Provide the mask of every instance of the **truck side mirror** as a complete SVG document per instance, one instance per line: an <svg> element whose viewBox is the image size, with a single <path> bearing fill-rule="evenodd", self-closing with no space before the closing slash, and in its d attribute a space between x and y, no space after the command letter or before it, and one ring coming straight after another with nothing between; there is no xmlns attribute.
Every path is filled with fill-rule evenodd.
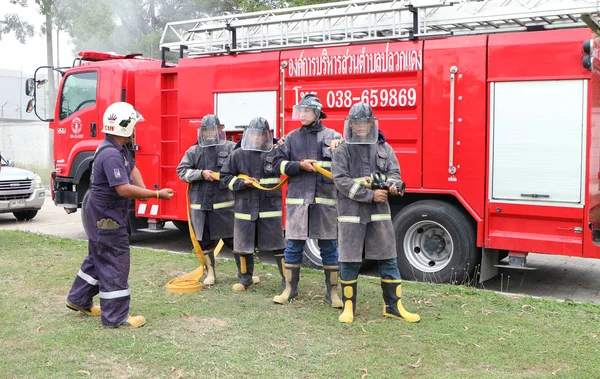
<svg viewBox="0 0 600 379"><path fill-rule="evenodd" d="M30 78L31 79L27 79L25 83L25 92L27 96L32 96L34 95L35 87L35 83L34 79Z"/></svg>
<svg viewBox="0 0 600 379"><path fill-rule="evenodd" d="M13 167L15 166L15 162L12 160L8 160L8 165L9 167Z"/></svg>
<svg viewBox="0 0 600 379"><path fill-rule="evenodd" d="M26 109L26 113L31 113L33 111L35 104L35 99L33 98L31 99L30 99L27 105Z"/></svg>

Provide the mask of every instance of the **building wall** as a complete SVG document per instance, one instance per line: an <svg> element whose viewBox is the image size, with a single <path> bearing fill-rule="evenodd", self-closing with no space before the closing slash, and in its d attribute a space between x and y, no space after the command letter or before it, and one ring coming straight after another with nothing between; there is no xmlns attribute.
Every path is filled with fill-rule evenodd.
<svg viewBox="0 0 600 379"><path fill-rule="evenodd" d="M52 130L48 127L48 123L38 121L36 122L10 123L4 123L0 124L0 152L5 159L9 159L14 161L16 167L33 170L40 175L46 184L49 180L49 175L53 167L52 148Z"/></svg>
<svg viewBox="0 0 600 379"><path fill-rule="evenodd" d="M26 108L27 104L30 99L25 93L25 82L27 78L33 77L33 73L27 73L19 71L5 70L0 70L0 125L9 120L25 120L36 121L38 119L34 113L26 113ZM41 118L49 118L48 111L50 108L45 93L47 85L36 91L37 111ZM42 76L41 69L37 78L38 80L46 77L45 72Z"/></svg>

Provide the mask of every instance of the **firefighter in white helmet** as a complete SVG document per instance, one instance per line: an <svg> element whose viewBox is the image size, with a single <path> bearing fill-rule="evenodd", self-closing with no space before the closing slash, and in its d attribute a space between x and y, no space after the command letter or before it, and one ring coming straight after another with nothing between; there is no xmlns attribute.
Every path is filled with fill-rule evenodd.
<svg viewBox="0 0 600 379"><path fill-rule="evenodd" d="M340 275L343 298L343 311L338 320L343 323L353 322L357 296L357 279L364 252L366 259L376 260L379 268L384 304L382 315L417 323L421 317L405 310L401 301L401 279L397 264L396 242L391 217L388 195L402 195L404 186L401 179L399 163L392 148L378 130L378 119L374 117L371 107L363 102L353 105L345 122L344 141L334 152L332 170L334 183L338 191L338 226L339 258L341 269ZM368 186L365 178L369 178Z"/></svg>
<svg viewBox="0 0 600 379"><path fill-rule="evenodd" d="M67 307L93 317L101 316L101 322L105 327L120 328L136 328L144 325L146 321L143 316L129 316L130 291L128 283L130 260L129 231L127 217L130 199L144 200L150 198L169 200L174 194L170 188L154 191L145 188L142 177L129 150L125 146L130 140L137 122L143 121L143 116L131 105L124 102L117 102L107 107L104 113L102 132L106 134L105 138L99 145L92 161L89 196L85 210L88 239L88 255L83 262L67 298ZM93 297L99 293L101 308L93 304Z"/></svg>

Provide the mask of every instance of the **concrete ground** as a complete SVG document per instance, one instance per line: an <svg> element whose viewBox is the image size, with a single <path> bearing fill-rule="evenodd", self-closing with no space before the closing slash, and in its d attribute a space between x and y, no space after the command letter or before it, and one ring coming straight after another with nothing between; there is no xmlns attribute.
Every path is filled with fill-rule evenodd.
<svg viewBox="0 0 600 379"><path fill-rule="evenodd" d="M537 254L530 254L528 258L528 265L538 269L533 271L523 271L511 269L500 269L500 274L496 277L483 283L481 287L486 289L513 294L522 294L583 302L591 302L600 304L600 260L552 256ZM43 208L33 220L26 222L19 222L10 214L0 214L0 230L21 230L83 240L87 239L81 223L81 212L67 215L62 208L56 207L50 199L46 199ZM171 223L167 223L165 232L159 233L146 233L132 237L132 246L153 248L186 253L191 253L192 247L188 235L177 230ZM269 255L259 255L262 261L269 263L275 263ZM220 256L231 259L230 251L223 251ZM376 275L376 271L367 273Z"/></svg>

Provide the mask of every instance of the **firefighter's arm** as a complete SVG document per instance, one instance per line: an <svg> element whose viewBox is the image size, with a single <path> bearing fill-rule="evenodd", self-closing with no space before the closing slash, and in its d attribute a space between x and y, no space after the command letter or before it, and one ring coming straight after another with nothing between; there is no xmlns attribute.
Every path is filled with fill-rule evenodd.
<svg viewBox="0 0 600 379"><path fill-rule="evenodd" d="M177 168L177 173L180 179L188 183L202 180L202 170L196 168L193 162L194 162L192 155L192 148L189 148L184 155L180 163Z"/></svg>
<svg viewBox="0 0 600 379"><path fill-rule="evenodd" d="M386 143L386 148L388 155L389 159L389 163L386 174L387 180L393 182L399 183L390 186L389 191L392 195L400 195L401 188L397 187L402 183L401 170L399 163L395 154L392 148Z"/></svg>
<svg viewBox="0 0 600 379"><path fill-rule="evenodd" d="M155 198L165 200L169 200L173 195L173 191L169 188L165 188L161 190L150 190L133 185L129 184L123 184L114 187L118 194L123 197L131 199L142 199Z"/></svg>
<svg viewBox="0 0 600 379"><path fill-rule="evenodd" d="M335 186L340 192L352 200L359 202L370 203L373 201L373 191L362 186L359 181L354 180L355 178L350 177L349 172L348 161L346 155L343 151L336 149L332 155L332 174Z"/></svg>
<svg viewBox="0 0 600 379"><path fill-rule="evenodd" d="M221 183L232 191L236 192L247 188L243 181L236 176L239 172L237 168L236 159L236 151L234 151L228 158L225 163L222 167L220 173L220 179Z"/></svg>
<svg viewBox="0 0 600 379"><path fill-rule="evenodd" d="M300 172L300 161L291 161L290 146L289 138L286 138L283 144L280 145L277 150L277 155L274 162L274 171L279 172L281 175L292 176L298 175Z"/></svg>
<svg viewBox="0 0 600 379"><path fill-rule="evenodd" d="M138 168L134 166L131 172L131 176L133 180L135 186L141 187L142 188L146 188L142 175Z"/></svg>

